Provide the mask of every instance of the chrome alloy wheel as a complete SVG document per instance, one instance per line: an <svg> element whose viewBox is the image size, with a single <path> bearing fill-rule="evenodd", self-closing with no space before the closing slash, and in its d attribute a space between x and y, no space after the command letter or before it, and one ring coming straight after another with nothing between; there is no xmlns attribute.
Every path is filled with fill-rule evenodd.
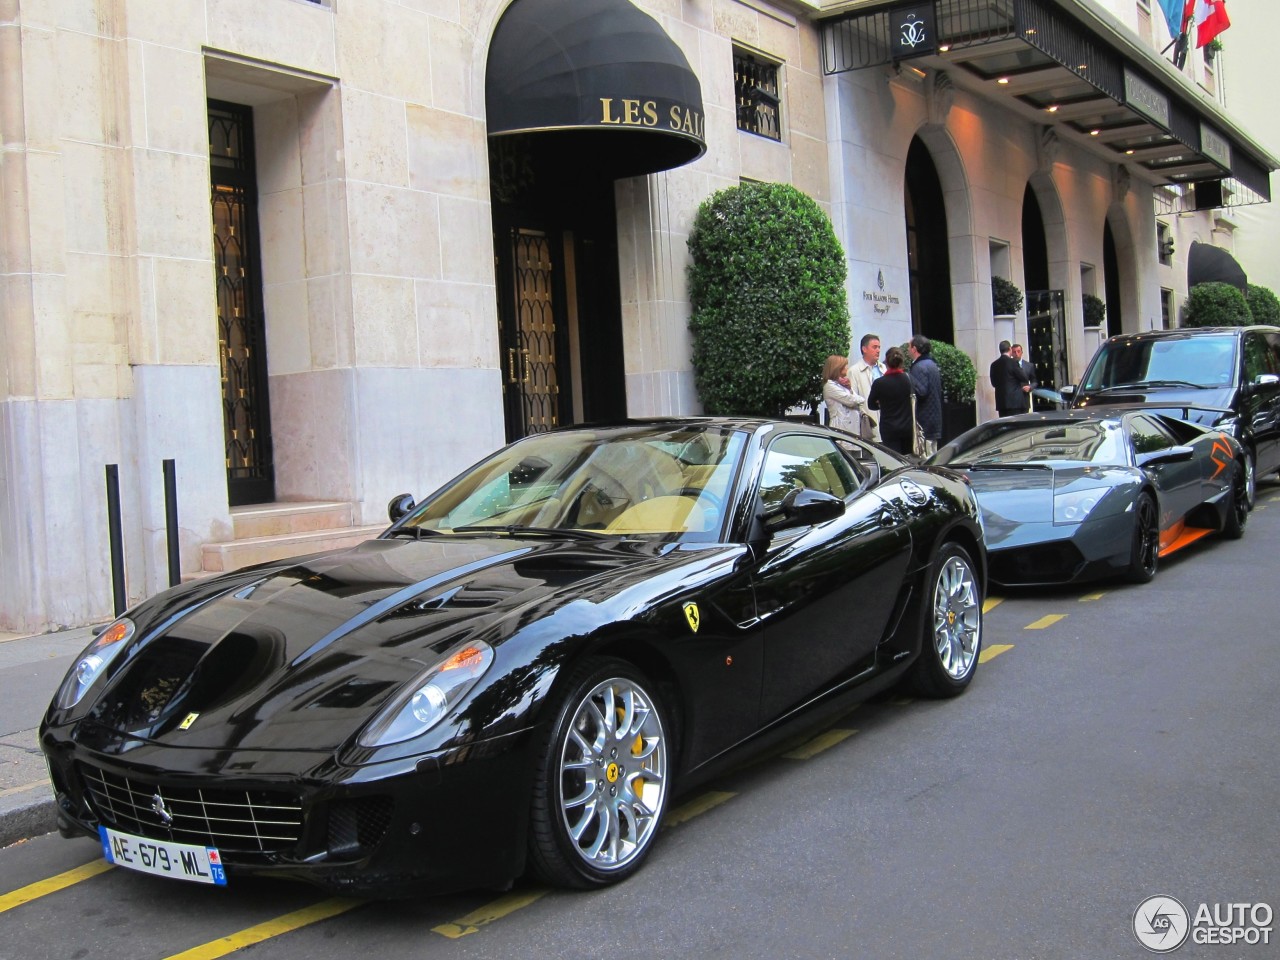
<svg viewBox="0 0 1280 960"><path fill-rule="evenodd" d="M960 680L967 676L973 668L979 650L981 625L980 593L971 567L960 556L950 556L936 578L933 601L934 613L934 642L942 668L951 679Z"/></svg>
<svg viewBox="0 0 1280 960"><path fill-rule="evenodd" d="M643 851L652 839L665 802L668 752L662 722L651 697L633 680L613 677L596 685L579 703L562 747L559 762L559 803L562 820L574 849L583 860L600 871L621 869Z"/></svg>

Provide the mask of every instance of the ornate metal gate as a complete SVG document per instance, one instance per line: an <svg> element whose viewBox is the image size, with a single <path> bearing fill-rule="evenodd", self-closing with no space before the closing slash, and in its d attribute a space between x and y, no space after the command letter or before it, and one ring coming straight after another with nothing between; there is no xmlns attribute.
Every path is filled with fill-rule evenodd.
<svg viewBox="0 0 1280 960"><path fill-rule="evenodd" d="M257 197L252 134L252 111L247 107L210 99L208 106L215 278L227 476L230 505L266 502L274 499L274 490L261 277L257 225Z"/></svg>
<svg viewBox="0 0 1280 960"><path fill-rule="evenodd" d="M504 387L509 440L555 428L563 422L559 367L562 338L557 336L562 303L562 279L559 275L555 234L521 227L510 228L508 253L511 258L511 309L504 311L502 346L506 365Z"/></svg>

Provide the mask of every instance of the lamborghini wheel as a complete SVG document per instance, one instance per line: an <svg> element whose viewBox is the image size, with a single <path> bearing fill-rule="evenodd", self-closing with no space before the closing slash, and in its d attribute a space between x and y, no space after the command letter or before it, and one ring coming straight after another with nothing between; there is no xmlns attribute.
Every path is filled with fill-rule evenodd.
<svg viewBox="0 0 1280 960"><path fill-rule="evenodd" d="M1134 527L1130 561L1125 578L1134 583L1147 583L1153 579L1157 570L1159 559L1160 539L1159 520L1157 504L1151 494L1145 492L1140 494L1134 508Z"/></svg>

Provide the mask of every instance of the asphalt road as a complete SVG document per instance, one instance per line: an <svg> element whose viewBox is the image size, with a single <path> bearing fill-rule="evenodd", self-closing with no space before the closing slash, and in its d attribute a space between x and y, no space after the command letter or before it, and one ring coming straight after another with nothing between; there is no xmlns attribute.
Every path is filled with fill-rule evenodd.
<svg viewBox="0 0 1280 960"><path fill-rule="evenodd" d="M1133 932L1133 912L1148 896L1174 896L1194 912L1199 904L1280 903L1276 799L1280 794L1280 660L1276 655L1280 606L1270 554L1280 539L1280 487L1269 484L1242 542L1206 541L1162 568L1152 585L1010 592L990 599L985 628L986 659L965 696L943 704L886 696L859 708L828 729L681 799L644 871L621 886L593 893L550 892L535 887L390 903L333 900L306 887L265 881L235 881L224 891L104 867L96 843L44 836L0 851L0 958L127 960L251 956L256 960L327 960L354 956L494 958L905 958L1042 960L1147 957ZM1274 935L1270 945L1185 943L1176 959L1280 956Z"/></svg>

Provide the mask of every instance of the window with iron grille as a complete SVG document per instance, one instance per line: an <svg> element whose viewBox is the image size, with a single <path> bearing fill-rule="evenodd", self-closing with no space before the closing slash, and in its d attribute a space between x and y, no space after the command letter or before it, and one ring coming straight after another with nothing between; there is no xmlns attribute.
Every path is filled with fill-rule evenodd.
<svg viewBox="0 0 1280 960"><path fill-rule="evenodd" d="M779 65L735 47L733 55L738 129L775 140L781 141L779 81Z"/></svg>

